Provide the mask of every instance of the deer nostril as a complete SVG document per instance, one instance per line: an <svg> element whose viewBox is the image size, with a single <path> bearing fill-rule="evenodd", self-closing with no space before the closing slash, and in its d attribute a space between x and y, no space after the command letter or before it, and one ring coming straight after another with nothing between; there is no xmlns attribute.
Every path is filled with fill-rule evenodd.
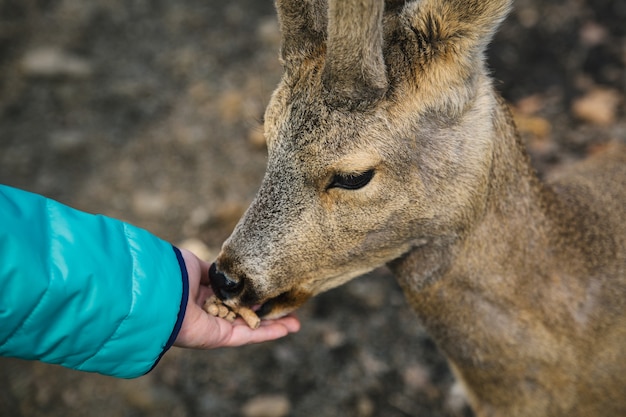
<svg viewBox="0 0 626 417"><path fill-rule="evenodd" d="M234 281L218 270L216 264L212 263L209 270L209 275L211 286L216 295L221 299L229 299L234 297L241 293L243 289L243 280L238 281Z"/></svg>

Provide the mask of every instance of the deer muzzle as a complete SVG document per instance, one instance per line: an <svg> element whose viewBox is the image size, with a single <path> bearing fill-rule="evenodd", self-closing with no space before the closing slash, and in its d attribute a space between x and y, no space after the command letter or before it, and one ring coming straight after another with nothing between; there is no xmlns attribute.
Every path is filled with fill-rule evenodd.
<svg viewBox="0 0 626 417"><path fill-rule="evenodd" d="M222 300L228 300L236 297L240 295L244 288L244 281L242 280L236 281L231 279L225 274L217 269L216 263L212 263L209 270L209 275L211 286L215 294Z"/></svg>

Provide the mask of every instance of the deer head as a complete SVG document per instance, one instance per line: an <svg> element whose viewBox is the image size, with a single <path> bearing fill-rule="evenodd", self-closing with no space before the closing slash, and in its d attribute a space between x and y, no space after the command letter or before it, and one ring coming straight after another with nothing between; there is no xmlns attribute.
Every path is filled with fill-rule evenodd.
<svg viewBox="0 0 626 417"><path fill-rule="evenodd" d="M215 293L233 305L262 305L259 313L273 318L293 310L310 297L416 250L446 249L460 238L484 210L496 128L491 114L497 102L483 63L484 50L497 26L508 11L510 0L424 0L408 1L358 0L277 0L277 7L282 37L281 57L284 67L284 74L267 107L264 124L268 150L268 168L257 196L226 242L211 272Z"/></svg>

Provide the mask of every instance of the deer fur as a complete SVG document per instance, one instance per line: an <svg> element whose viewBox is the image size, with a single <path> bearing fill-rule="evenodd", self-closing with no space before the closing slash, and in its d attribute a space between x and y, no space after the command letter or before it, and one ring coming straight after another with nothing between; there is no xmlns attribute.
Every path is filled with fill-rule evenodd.
<svg viewBox="0 0 626 417"><path fill-rule="evenodd" d="M593 159L571 166L546 181L540 181L531 166L506 105L495 90L485 64L484 50L511 6L511 0L360 0L277 0L277 7L283 39L280 53L285 72L268 105L264 122L268 149L268 167L258 194L223 247L216 264L220 279L214 290L231 305L263 305L258 313L274 318L294 310L309 298L384 264L392 269L417 315L449 360L477 416L626 416L626 149L618 144ZM337 186L337 178L359 178L373 173L370 181L354 190Z"/></svg>

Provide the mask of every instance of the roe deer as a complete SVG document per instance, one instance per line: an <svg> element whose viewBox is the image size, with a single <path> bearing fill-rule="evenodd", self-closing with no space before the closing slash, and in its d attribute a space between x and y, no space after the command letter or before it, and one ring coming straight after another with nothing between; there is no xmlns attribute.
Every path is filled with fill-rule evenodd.
<svg viewBox="0 0 626 417"><path fill-rule="evenodd" d="M477 416L626 416L626 152L623 144L572 167L544 184L534 173L506 106L494 88L485 64L485 49L512 4L510 0L310 0L277 0L282 41L283 76L268 105L264 121L268 152L268 168L257 196L224 245L211 271L213 290L229 305L261 305L259 315L273 318L293 310L311 297L382 265L389 265L419 318L448 359Z"/></svg>

